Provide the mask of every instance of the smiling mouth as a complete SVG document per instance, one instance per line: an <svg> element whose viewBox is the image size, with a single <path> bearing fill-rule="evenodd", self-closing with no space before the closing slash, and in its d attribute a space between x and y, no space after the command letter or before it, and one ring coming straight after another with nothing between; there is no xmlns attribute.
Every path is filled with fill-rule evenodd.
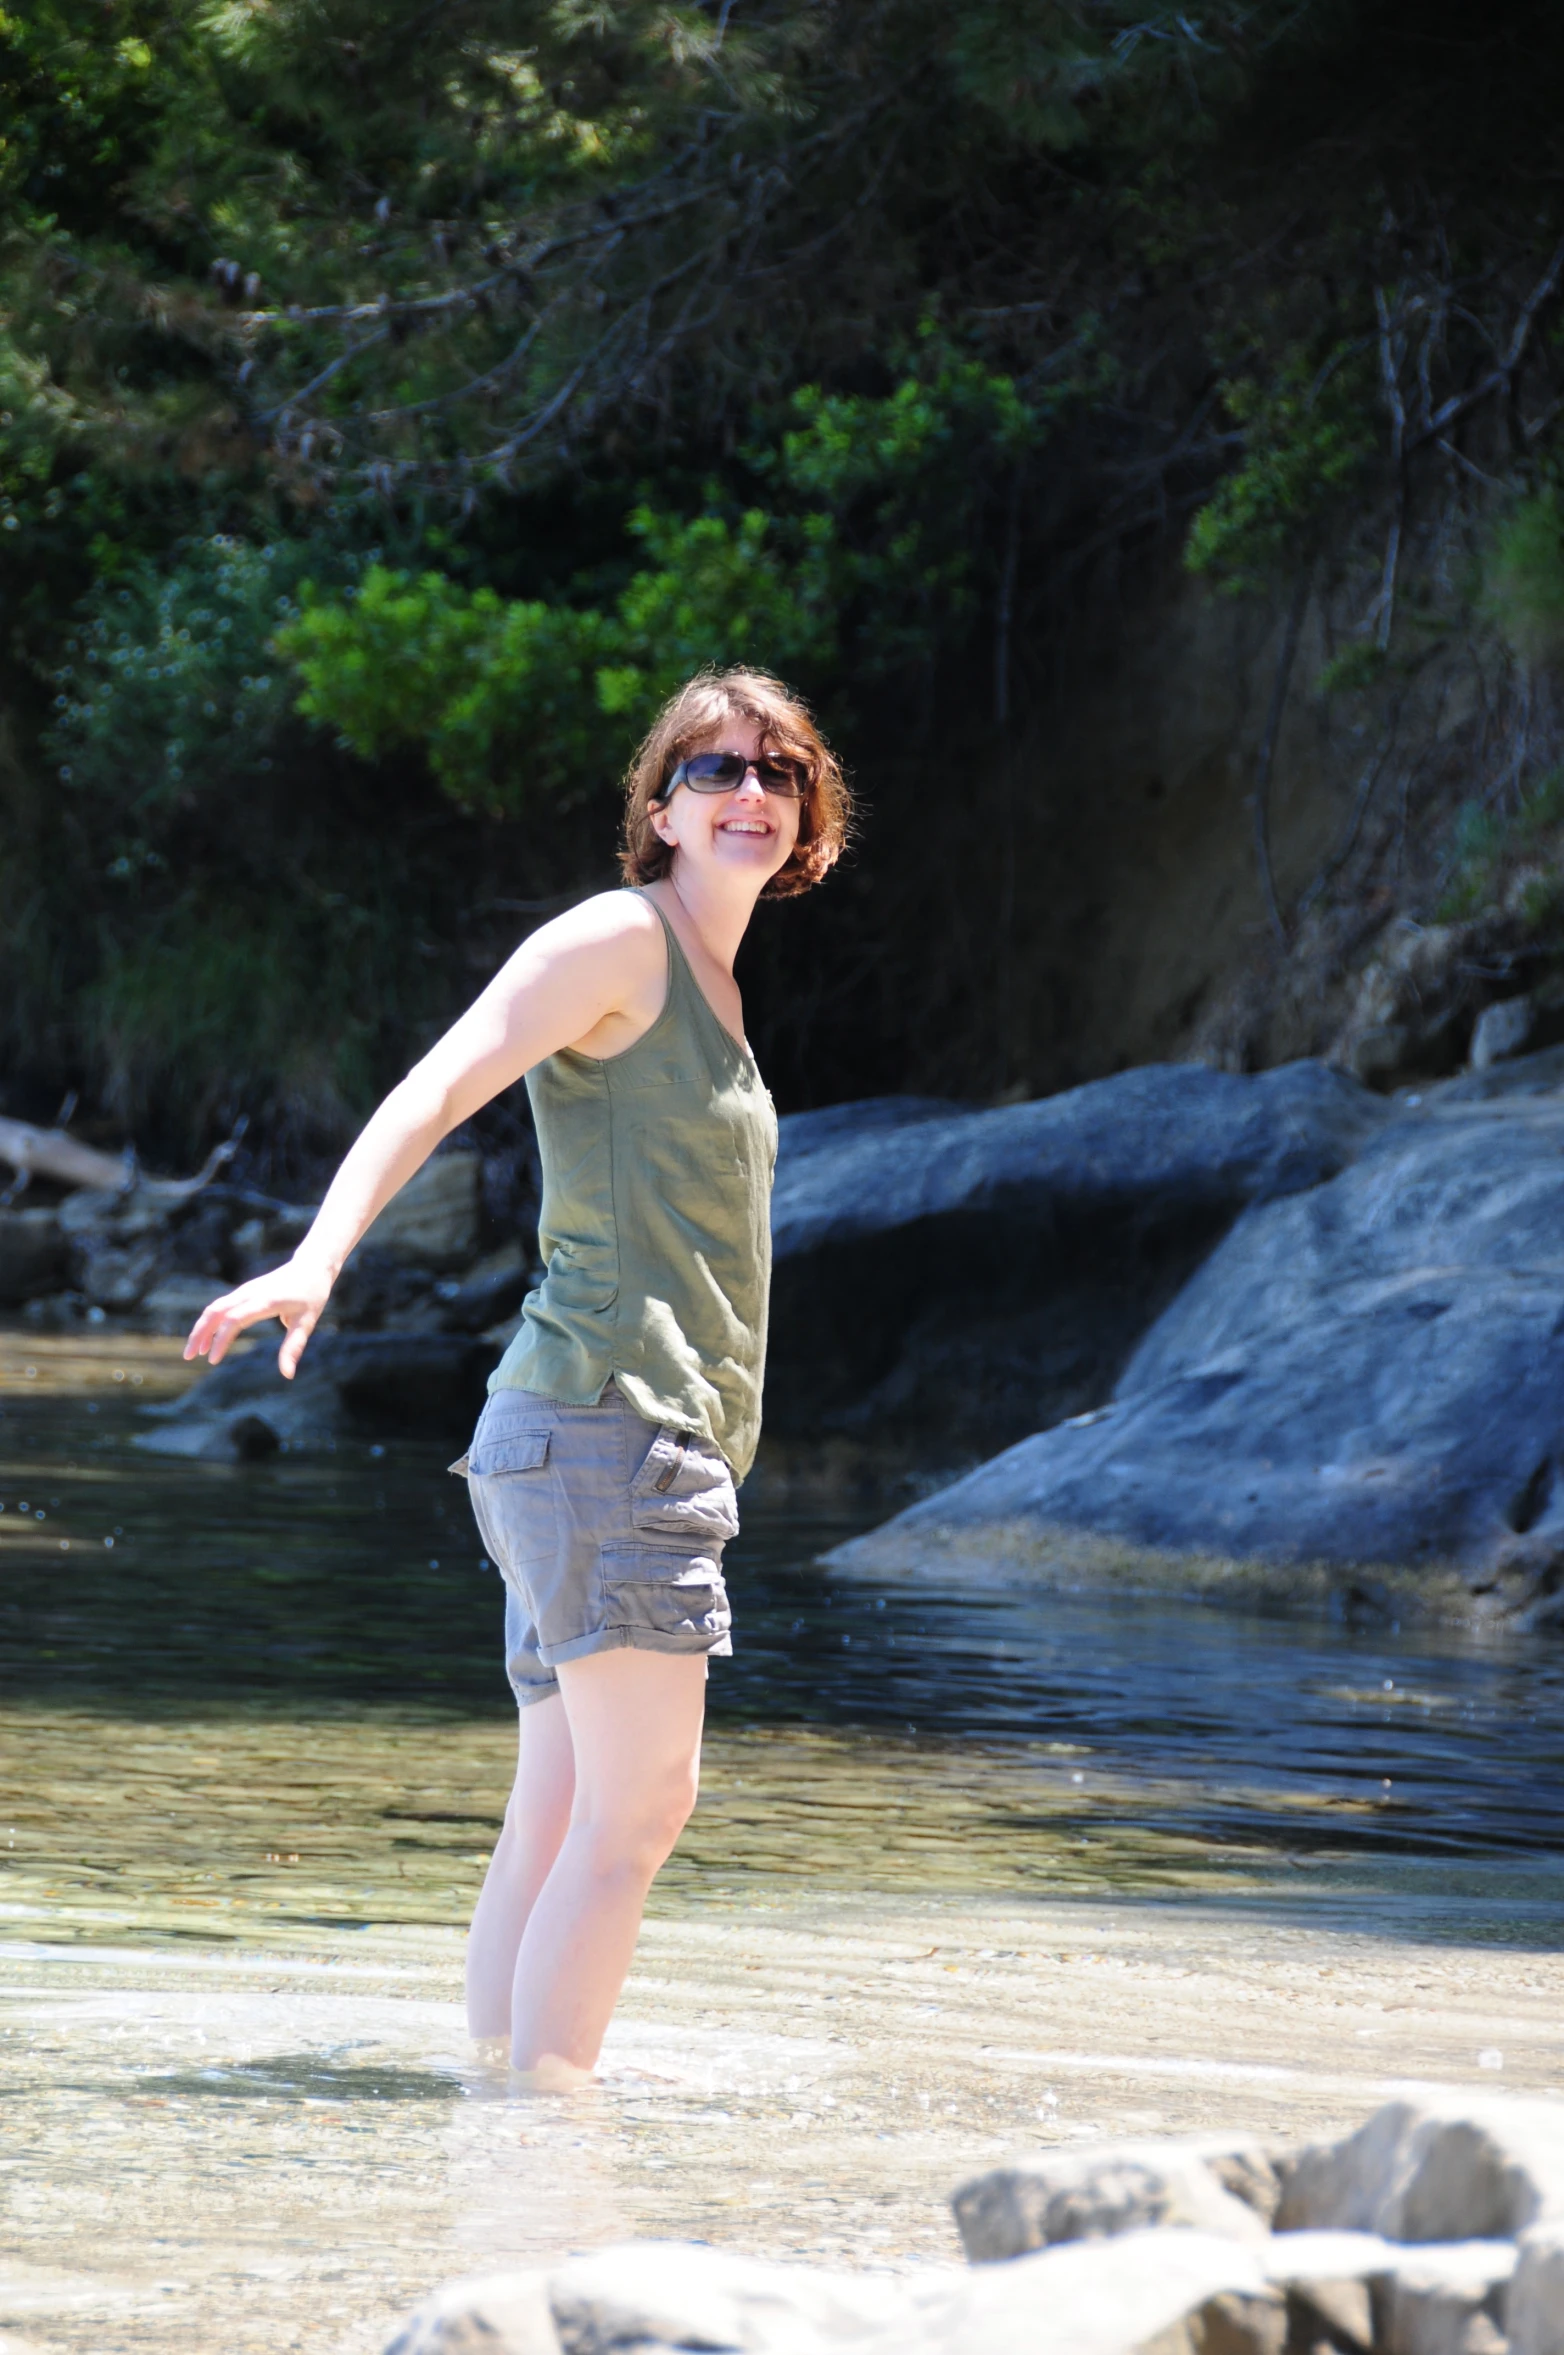
<svg viewBox="0 0 1564 2355"><path fill-rule="evenodd" d="M774 830L770 824L763 820L731 820L723 822L719 830L729 833L760 836L769 836Z"/></svg>

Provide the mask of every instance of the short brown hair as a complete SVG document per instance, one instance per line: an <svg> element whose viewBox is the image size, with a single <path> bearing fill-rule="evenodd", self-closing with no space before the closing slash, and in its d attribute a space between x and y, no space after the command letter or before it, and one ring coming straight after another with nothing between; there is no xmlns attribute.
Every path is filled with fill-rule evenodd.
<svg viewBox="0 0 1564 2355"><path fill-rule="evenodd" d="M853 804L839 764L818 729L806 704L775 677L760 671L736 668L698 672L669 700L640 745L626 776L626 810L620 866L626 884L645 885L669 873L674 853L651 824L650 804L678 762L700 747L731 717L745 718L760 729L762 748L801 760L810 778L801 802L798 840L787 862L766 885L761 897L793 897L823 880L847 842Z"/></svg>

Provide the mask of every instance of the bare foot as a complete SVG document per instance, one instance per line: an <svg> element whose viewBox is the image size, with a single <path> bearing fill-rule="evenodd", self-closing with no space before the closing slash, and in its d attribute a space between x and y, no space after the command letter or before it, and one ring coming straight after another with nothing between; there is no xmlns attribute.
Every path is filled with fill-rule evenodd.
<svg viewBox="0 0 1564 2355"><path fill-rule="evenodd" d="M594 2072L571 2063L559 2056L546 2053L540 2056L533 2067L527 2069L511 2068L511 2084L517 2090L554 2095L572 2093L594 2083Z"/></svg>

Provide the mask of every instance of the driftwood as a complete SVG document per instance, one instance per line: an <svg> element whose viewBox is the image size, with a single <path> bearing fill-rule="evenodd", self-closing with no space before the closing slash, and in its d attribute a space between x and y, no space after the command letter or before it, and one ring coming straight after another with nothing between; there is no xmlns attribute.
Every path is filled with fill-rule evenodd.
<svg viewBox="0 0 1564 2355"><path fill-rule="evenodd" d="M22 1178L47 1177L70 1187L114 1191L126 1191L135 1181L134 1160L109 1155L76 1140L61 1128L47 1130L14 1119L0 1118L0 1160L10 1165Z"/></svg>

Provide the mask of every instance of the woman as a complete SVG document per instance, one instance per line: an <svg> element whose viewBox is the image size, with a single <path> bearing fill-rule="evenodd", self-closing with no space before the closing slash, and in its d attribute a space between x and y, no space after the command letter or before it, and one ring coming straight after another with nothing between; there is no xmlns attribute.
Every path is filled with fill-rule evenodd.
<svg viewBox="0 0 1564 2355"><path fill-rule="evenodd" d="M770 676L737 670L694 678L665 708L630 768L622 871L630 888L593 897L531 935L462 1018L382 1103L346 1158L291 1262L211 1303L193 1329L184 1354L220 1360L239 1331L273 1316L287 1328L278 1363L290 1379L347 1257L378 1213L446 1135L525 1073L543 1160L540 1242L547 1270L496 1373L468 1455L462 1459L482 1537L505 1577L507 1671L521 1711L518 1775L469 1934L468 2022L480 2041L510 2036L512 2065L539 2089L562 2090L590 2075L633 1954L647 1891L687 1820L696 1796L708 1657L732 1650L720 1556L738 1526L734 1492L756 1452L765 1333L775 1114L746 1043L733 961L758 898L795 895L822 880L842 850L850 806L839 768L804 707Z"/></svg>

